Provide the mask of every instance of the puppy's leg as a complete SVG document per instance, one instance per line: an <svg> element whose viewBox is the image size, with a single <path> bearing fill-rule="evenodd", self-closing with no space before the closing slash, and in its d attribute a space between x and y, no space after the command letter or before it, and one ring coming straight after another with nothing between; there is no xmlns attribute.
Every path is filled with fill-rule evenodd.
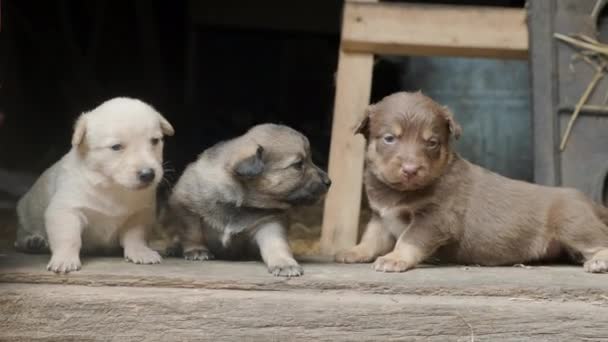
<svg viewBox="0 0 608 342"><path fill-rule="evenodd" d="M395 240L391 232L384 228L380 219L375 214L369 222L363 235L360 243L356 246L346 251L338 253L335 257L336 262L345 263L365 263L374 261L375 258L381 255L388 253L395 245Z"/></svg>
<svg viewBox="0 0 608 342"><path fill-rule="evenodd" d="M183 211L180 219L181 219L182 226L180 230L180 239L183 251L183 255L186 260L199 260L201 261L214 259L214 255L210 252L205 243L205 239L202 228L200 218L196 215Z"/></svg>
<svg viewBox="0 0 608 342"><path fill-rule="evenodd" d="M18 225L14 247L19 251L29 253L49 253L48 239L46 237L44 218L44 211L40 210L30 210L32 205L29 199L29 194L26 194L18 203L17 207Z"/></svg>
<svg viewBox="0 0 608 342"><path fill-rule="evenodd" d="M448 238L445 233L440 230L440 221L435 221L431 218L427 218L418 223L414 222L401 234L397 240L394 250L386 255L378 258L372 267L377 271L384 272L403 272L415 267L419 263L431 256L439 247L447 242Z"/></svg>
<svg viewBox="0 0 608 342"><path fill-rule="evenodd" d="M280 276L293 277L303 275L303 269L293 257L292 253L287 241L284 228L279 222L269 222L261 225L255 233L254 239L259 248L261 256L267 267L269 272L276 276Z"/></svg>
<svg viewBox="0 0 608 342"><path fill-rule="evenodd" d="M608 272L608 226L603 222L599 218L593 204L585 200L577 200L562 206L559 211L553 210L556 215L554 219L560 241L565 245L580 253L584 259L584 271L592 273L604 273Z"/></svg>
<svg viewBox="0 0 608 342"><path fill-rule="evenodd" d="M138 264L155 264L160 263L162 259L159 253L153 250L147 246L146 237L146 231L151 225L154 217L152 212L146 210L145 212L139 213L128 220L125 226L120 232L120 243L124 250L124 256L125 260Z"/></svg>
<svg viewBox="0 0 608 342"><path fill-rule="evenodd" d="M66 273L79 270L81 267L81 263L79 255L82 242L81 234L84 227L84 222L81 218L80 213L69 210L61 210L49 208L45 214L45 223L50 246L52 253L51 259L47 266L47 270L59 273Z"/></svg>

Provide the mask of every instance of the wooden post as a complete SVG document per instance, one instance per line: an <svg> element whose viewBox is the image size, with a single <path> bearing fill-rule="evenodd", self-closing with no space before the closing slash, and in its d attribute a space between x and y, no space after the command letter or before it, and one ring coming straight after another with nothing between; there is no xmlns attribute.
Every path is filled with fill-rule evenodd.
<svg viewBox="0 0 608 342"><path fill-rule="evenodd" d="M556 118L559 99L558 82L558 69L555 55L557 51L553 35L555 31L553 20L557 5L557 1L531 1L530 6L529 26L530 44L530 66L532 95L534 162L534 179L535 183L554 186L561 185L561 163L558 143L560 138L559 122Z"/></svg>
<svg viewBox="0 0 608 342"><path fill-rule="evenodd" d="M321 244L322 254L331 255L341 250L354 246L357 242L362 186L365 141L363 137L354 135L354 129L363 116L370 99L373 63L373 53L350 53L341 51L339 58L331 142L329 164L329 174L332 181L332 185L326 199L324 211Z"/></svg>

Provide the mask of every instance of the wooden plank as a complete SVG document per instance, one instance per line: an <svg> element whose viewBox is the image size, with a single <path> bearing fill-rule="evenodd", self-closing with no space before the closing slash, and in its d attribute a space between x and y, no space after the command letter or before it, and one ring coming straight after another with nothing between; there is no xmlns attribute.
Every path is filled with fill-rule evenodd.
<svg viewBox="0 0 608 342"><path fill-rule="evenodd" d="M361 202L365 139L361 136L355 136L354 129L363 116L370 99L373 64L373 55L366 53L352 53L340 51L338 69L329 161L329 175L332 180L332 184L325 201L321 242L322 253L330 255L341 250L354 246L357 242L360 206Z"/></svg>
<svg viewBox="0 0 608 342"><path fill-rule="evenodd" d="M394 296L362 294L355 292L326 293L318 291L296 291L288 292L106 287L13 284L0 287L0 328L2 341L106 341L110 340L131 341L339 341L382 341L387 340L414 341L558 341L605 340L608 335L608 307L578 301L562 303L531 300L511 300L507 298L482 297L472 300L466 298L437 296Z"/></svg>
<svg viewBox="0 0 608 342"><path fill-rule="evenodd" d="M342 38L342 44L345 51L367 52L377 54L482 57L527 59L528 37L525 10L512 8L410 4L345 2Z"/></svg>
<svg viewBox="0 0 608 342"><path fill-rule="evenodd" d="M305 273L302 277L288 279L271 276L262 262L241 262L219 261L191 262L178 258L167 258L159 265L135 265L124 261L122 257L83 257L83 270L66 275L57 275L45 269L49 255L27 255L19 253L0 251L0 288L12 283L71 285L99 287L138 287L191 288L195 289L287 292L292 291L354 291L365 294L440 296L453 296L475 298L484 296L561 302L566 301L580 301L608 304L608 283L605 276L585 273L581 266L495 267L425 266L401 274L387 274L373 271L368 264L337 264L317 259L301 260Z"/></svg>
<svg viewBox="0 0 608 342"><path fill-rule="evenodd" d="M556 51L555 40L553 36L554 30L555 0L547 1L533 1L529 2L530 10L529 22L530 36L530 63L532 91L534 164L534 182L541 184L554 186L561 184L560 159L558 154L559 130L556 110L558 102L557 68L555 55Z"/></svg>

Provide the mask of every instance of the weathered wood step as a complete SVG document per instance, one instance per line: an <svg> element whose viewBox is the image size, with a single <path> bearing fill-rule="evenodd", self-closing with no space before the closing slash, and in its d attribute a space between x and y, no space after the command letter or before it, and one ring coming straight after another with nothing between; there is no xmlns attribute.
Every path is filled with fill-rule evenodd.
<svg viewBox="0 0 608 342"><path fill-rule="evenodd" d="M569 266L513 267L491 268L453 266L449 267L424 267L400 274L375 273L368 265L342 265L317 261L304 262L305 276L289 279L271 277L260 262L188 262L174 258L165 259L162 264L146 266L126 263L120 258L84 258L84 270L68 275L55 275L43 269L49 256L8 253L0 254L0 341L56 340L185 341L287 341L296 340L335 341L378 340L447 341L551 341L608 340L608 275L585 274L581 267Z"/></svg>
<svg viewBox="0 0 608 342"><path fill-rule="evenodd" d="M296 278L281 278L271 276L261 262L205 261L201 262L187 261L177 258L166 258L160 265L135 265L124 261L120 258L100 257L84 257L82 270L68 275L57 275L44 270L49 257L45 255L29 255L9 252L0 255L0 282L62 284L97 286L122 286L155 287L283 291L301 289L320 290L350 290L374 294L392 294L523 297L556 301L576 299L589 302L608 301L608 275L585 273L580 266L476 267L452 266L424 266L405 273L394 274L373 272L369 264L348 265L331 263L321 259L304 261L305 276Z"/></svg>

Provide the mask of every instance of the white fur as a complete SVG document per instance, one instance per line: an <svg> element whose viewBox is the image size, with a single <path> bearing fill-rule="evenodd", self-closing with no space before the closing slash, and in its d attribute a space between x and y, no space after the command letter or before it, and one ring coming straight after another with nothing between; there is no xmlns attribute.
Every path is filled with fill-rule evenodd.
<svg viewBox="0 0 608 342"><path fill-rule="evenodd" d="M145 233L155 220L155 198L156 186L162 178L162 135L173 135L173 128L159 113L150 106L138 100L126 98L116 98L105 102L90 112L81 115L75 126L71 150L50 168L46 170L19 202L17 209L20 224L15 245L19 249L27 249L27 241L34 236L47 240L52 256L47 268L55 272L68 272L80 269L80 251L107 251L123 247L125 259L137 263L158 263L162 260L158 253L147 247ZM144 184L137 178L137 172L144 168L152 168L156 176L150 184ZM123 148L118 152L111 148L118 143ZM153 138L161 139L155 146L152 142Z"/></svg>

